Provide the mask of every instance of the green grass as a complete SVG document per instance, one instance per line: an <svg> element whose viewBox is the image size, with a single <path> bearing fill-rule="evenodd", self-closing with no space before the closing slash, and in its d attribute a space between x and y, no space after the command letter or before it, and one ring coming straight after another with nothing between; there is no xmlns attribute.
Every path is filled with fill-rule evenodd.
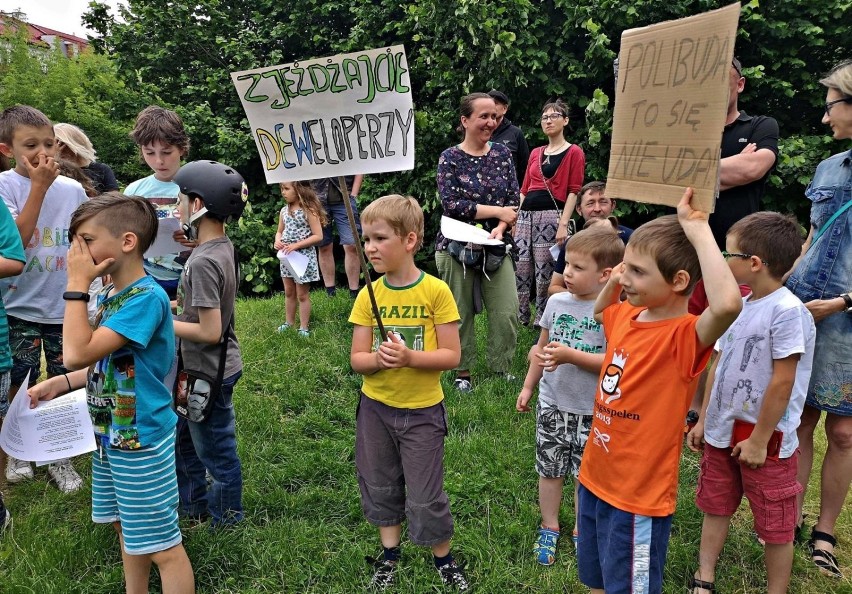
<svg viewBox="0 0 852 594"><path fill-rule="evenodd" d="M247 522L237 529L212 534L201 526L183 531L200 593L346 593L362 591L369 575L363 557L379 552L377 534L361 515L353 462L354 414L360 380L348 367L351 326L346 322L351 301L341 293L333 299L314 292L313 335L308 339L274 333L284 316L282 297L239 302L236 322L246 369L236 393L239 447L244 467ZM567 538L561 545L555 566L546 569L535 563L531 553L538 516L532 415L515 413L514 404L520 384L489 378L484 368L476 368L476 391L463 397L444 385L451 430L446 443L446 482L456 526L454 550L469 561L469 574L479 592L585 592L577 578L575 556ZM67 497L46 483L43 469L37 472L38 480L6 489L7 504L14 515L13 529L0 539L0 593L114 593L123 591L120 555L112 528L94 525L90 520L89 465L86 457L74 461L87 480L87 489ZM682 462L680 499L670 542L664 592L684 592L686 580L696 566L701 518L693 503L698 457L687 453ZM761 547L752 539L750 514L745 505L739 510L719 565L717 585L720 593L766 591ZM846 577L840 581L820 576L801 551L797 549L791 593L852 592L852 514L847 507L840 519L838 557ZM398 593L437 592L439 582L428 551L404 542ZM818 512L818 482L814 477L805 506L812 520ZM513 372L521 378L525 372L524 347L517 350ZM567 526L572 521L570 488L566 490L562 519ZM535 340L532 332L523 328L519 343L527 346ZM484 350L484 319L476 326ZM155 577L151 591L160 591Z"/></svg>

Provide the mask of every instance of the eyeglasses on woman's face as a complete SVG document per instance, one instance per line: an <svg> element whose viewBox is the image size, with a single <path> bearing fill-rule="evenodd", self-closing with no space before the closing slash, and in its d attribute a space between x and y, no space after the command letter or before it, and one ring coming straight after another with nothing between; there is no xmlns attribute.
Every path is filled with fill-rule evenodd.
<svg viewBox="0 0 852 594"><path fill-rule="evenodd" d="M852 97L846 97L831 101L825 103L825 114L830 115L831 110L833 106L839 103L845 103L852 104Z"/></svg>
<svg viewBox="0 0 852 594"><path fill-rule="evenodd" d="M554 121L568 117L563 114L554 113L552 114L546 114L542 115L540 121L543 123L550 121Z"/></svg>

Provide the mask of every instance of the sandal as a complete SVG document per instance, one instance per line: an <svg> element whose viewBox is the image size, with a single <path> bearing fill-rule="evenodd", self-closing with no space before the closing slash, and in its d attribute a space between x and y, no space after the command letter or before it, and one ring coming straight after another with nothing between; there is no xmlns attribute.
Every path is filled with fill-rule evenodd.
<svg viewBox="0 0 852 594"><path fill-rule="evenodd" d="M807 547L813 562L822 574L832 577L843 577L836 558L832 551L815 548L815 542L820 541L825 542L834 547L836 546L836 538L832 535L817 530L813 530L809 541Z"/></svg>
<svg viewBox="0 0 852 594"><path fill-rule="evenodd" d="M710 582L704 581L697 578L693 575L691 576L687 586L690 591L690 594L694 594L694 590L697 588L711 593L711 594L715 592L715 582Z"/></svg>

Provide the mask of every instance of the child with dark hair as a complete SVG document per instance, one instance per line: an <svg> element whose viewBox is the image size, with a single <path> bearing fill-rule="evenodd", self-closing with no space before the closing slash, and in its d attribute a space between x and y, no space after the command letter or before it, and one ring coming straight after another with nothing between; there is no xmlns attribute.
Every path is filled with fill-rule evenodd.
<svg viewBox="0 0 852 594"><path fill-rule="evenodd" d="M151 562L156 564L163 584L169 592L188 594L194 591L194 577L178 525L178 501L175 458L175 416L170 389L163 384L172 362L175 348L170 303L164 291L143 271L142 256L155 237L158 225L154 207L142 198L110 193L96 197L77 208L70 222L72 246L68 253L68 276L63 333L63 355L69 367L78 371L48 380L29 389L31 408L72 388L86 386L89 408L98 441L98 451L92 455L92 518L95 523L113 525L119 535L127 592L148 592ZM87 315L88 288L94 278L109 275L113 281L98 297L99 314L95 330L90 327Z"/></svg>
<svg viewBox="0 0 852 594"><path fill-rule="evenodd" d="M69 243L68 227L73 210L88 199L79 183L60 174L55 158L57 147L52 123L42 112L30 106L18 105L0 112L0 153L16 162L14 169L0 173L0 195L15 221L25 252L26 264L23 272L12 280L3 282L5 303L9 324L9 341L13 359L10 394L14 394L29 373L29 384L33 386L40 374L43 351L49 377L60 376L66 373L62 355L62 325L64 306L61 296L67 281L66 260ZM84 484L68 459L49 464L48 474L61 491L68 493L78 489ZM6 469L7 482L14 483L33 478L34 474L30 463L9 457Z"/></svg>
<svg viewBox="0 0 852 594"><path fill-rule="evenodd" d="M124 194L144 197L156 206L159 219L178 217L178 186L172 181L180 168L181 162L188 154L190 141L179 115L173 111L157 106L148 106L139 113L130 137L139 146L144 162L154 171L152 175L130 183L124 190ZM145 270L164 288L171 299L175 298L182 267L179 252L145 259ZM175 231L175 240L190 249L195 245L187 240L182 231Z"/></svg>
<svg viewBox="0 0 852 594"><path fill-rule="evenodd" d="M737 282L751 287L751 294L744 298L742 312L716 345L718 355L710 369L701 414L686 439L691 450L704 449L696 503L704 513L698 568L690 583L693 593L714 592L716 565L728 532L731 518L745 494L753 512L755 531L764 543L769 594L786 593L791 573L797 513L797 494L803 490L797 479L799 455L797 433L811 375L816 328L807 307L781 283L801 252L802 240L795 218L772 212L757 212L738 221L728 230L724 255Z"/></svg>

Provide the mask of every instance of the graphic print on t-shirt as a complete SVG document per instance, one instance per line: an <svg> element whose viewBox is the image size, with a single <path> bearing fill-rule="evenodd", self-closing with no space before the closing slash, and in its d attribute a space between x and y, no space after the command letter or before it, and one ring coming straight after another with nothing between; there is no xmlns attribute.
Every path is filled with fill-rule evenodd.
<svg viewBox="0 0 852 594"><path fill-rule="evenodd" d="M97 364L90 373L87 383L87 401L96 434L107 440L111 447L126 450L138 449L140 445L138 431L136 424L135 365L133 354L126 350L121 350Z"/></svg>
<svg viewBox="0 0 852 594"><path fill-rule="evenodd" d="M629 355L622 350L613 352L612 360L606 368L600 385L601 393L600 398L605 404L609 404L613 401L621 398L621 391L618 385L623 375L625 366Z"/></svg>
<svg viewBox="0 0 852 594"><path fill-rule="evenodd" d="M386 326L385 327L388 335L392 334L404 345L411 350L420 351L424 351L424 326ZM381 336L377 327L374 327L374 337L373 350L377 351L381 342Z"/></svg>
<svg viewBox="0 0 852 594"><path fill-rule="evenodd" d="M598 333L601 331L601 324L590 317L583 317L581 320L567 312L559 315L554 314L549 336L550 341L558 342L569 346L580 351L590 353L599 353L603 351L603 345L591 345L584 342L583 337L586 330Z"/></svg>
<svg viewBox="0 0 852 594"><path fill-rule="evenodd" d="M727 410L734 410L756 414L759 413L759 404L763 399L764 390L754 385L752 379L754 374L747 371L750 363L759 364L765 350L761 343L767 339L763 335L751 335L742 340L742 353L737 370L737 365L731 361L736 350L733 344L729 344L716 374L719 379L716 383L716 389L713 397L718 411ZM729 343L734 341L734 334L730 329L726 336Z"/></svg>

